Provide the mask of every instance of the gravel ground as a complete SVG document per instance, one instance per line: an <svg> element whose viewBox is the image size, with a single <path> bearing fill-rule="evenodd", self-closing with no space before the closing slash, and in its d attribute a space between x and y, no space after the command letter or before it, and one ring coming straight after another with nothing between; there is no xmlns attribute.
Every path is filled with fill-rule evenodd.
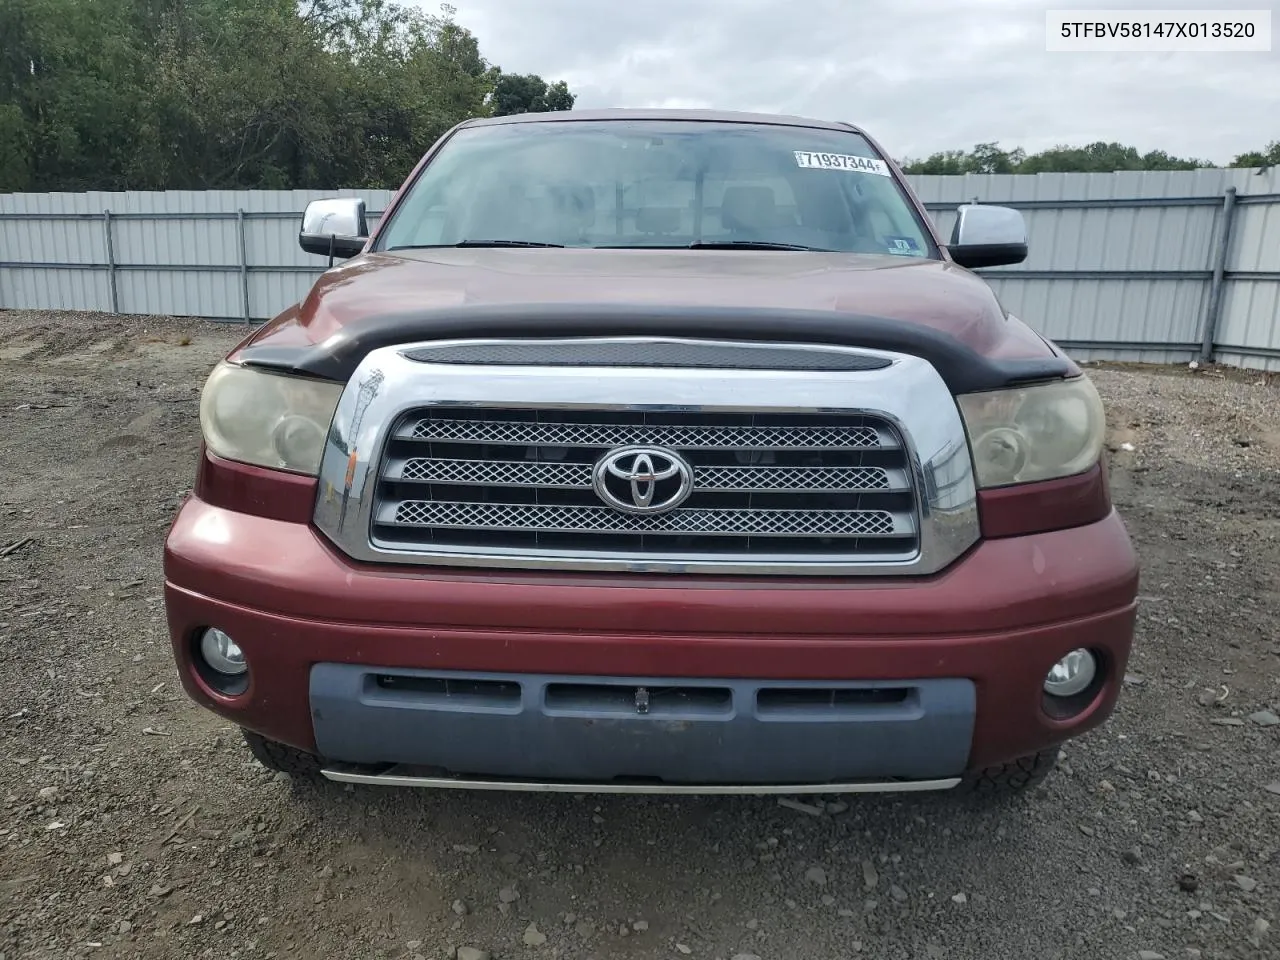
<svg viewBox="0 0 1280 960"><path fill-rule="evenodd" d="M0 565L0 958L415 958L539 958L928 958L1278 958L1280 950L1280 578L1280 387L1255 374L1102 368L1093 372L1113 417L1113 489L1141 553L1144 577L1139 639L1118 713L1105 728L1067 746L1062 766L1032 798L998 810L943 799L856 798L812 816L767 799L605 799L339 789L301 794L253 762L234 729L190 704L176 681L163 620L160 549L167 525L193 477L201 378L245 328L160 319L0 312L0 546L22 542Z"/></svg>

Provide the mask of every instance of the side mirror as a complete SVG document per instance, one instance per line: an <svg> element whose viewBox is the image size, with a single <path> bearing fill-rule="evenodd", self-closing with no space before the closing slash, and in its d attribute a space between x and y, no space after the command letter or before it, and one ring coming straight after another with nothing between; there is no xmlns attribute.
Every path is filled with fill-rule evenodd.
<svg viewBox="0 0 1280 960"><path fill-rule="evenodd" d="M966 204L959 207L948 250L953 260L961 266L972 269L1024 262L1028 254L1027 230L1023 216L1017 209L995 205Z"/></svg>
<svg viewBox="0 0 1280 960"><path fill-rule="evenodd" d="M313 201L308 204L303 215L299 236L299 245L305 252L329 256L331 265L335 257L345 259L355 256L361 252L368 238L365 203L361 198L337 198Z"/></svg>

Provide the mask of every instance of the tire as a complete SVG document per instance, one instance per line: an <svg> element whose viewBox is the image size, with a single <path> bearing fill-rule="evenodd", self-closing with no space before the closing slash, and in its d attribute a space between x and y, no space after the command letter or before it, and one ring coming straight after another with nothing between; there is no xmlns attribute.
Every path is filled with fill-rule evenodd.
<svg viewBox="0 0 1280 960"><path fill-rule="evenodd" d="M1059 750L1057 746L1001 764L968 773L954 791L961 794L987 796L995 799L1013 797L1030 793L1044 781L1056 765Z"/></svg>
<svg viewBox="0 0 1280 960"><path fill-rule="evenodd" d="M268 739L254 732L242 729L242 734L253 756L268 769L286 774L296 782L315 783L324 779L321 773L322 762L319 757L291 746Z"/></svg>

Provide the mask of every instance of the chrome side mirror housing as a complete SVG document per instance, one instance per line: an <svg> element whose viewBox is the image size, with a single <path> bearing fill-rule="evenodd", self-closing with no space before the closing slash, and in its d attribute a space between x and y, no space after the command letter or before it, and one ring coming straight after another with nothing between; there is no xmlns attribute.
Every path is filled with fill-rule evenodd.
<svg viewBox="0 0 1280 960"><path fill-rule="evenodd" d="M1028 254L1027 230L1024 218L1018 210L998 205L967 204L959 206L948 249L953 260L961 266L971 269L1019 263L1025 260Z"/></svg>
<svg viewBox="0 0 1280 960"><path fill-rule="evenodd" d="M305 252L329 256L331 264L334 258L346 259L361 253L369 235L364 200L357 198L335 198L313 201L308 204L303 215L299 236L299 245Z"/></svg>

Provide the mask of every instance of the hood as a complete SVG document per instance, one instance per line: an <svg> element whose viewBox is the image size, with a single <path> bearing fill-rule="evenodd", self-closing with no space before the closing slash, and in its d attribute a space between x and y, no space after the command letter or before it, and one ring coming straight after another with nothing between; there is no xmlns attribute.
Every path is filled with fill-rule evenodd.
<svg viewBox="0 0 1280 960"><path fill-rule="evenodd" d="M741 307L815 310L868 315L934 329L993 359L1031 359L1053 356L1055 351L1023 323L1007 315L984 280L950 262L905 257L778 251L599 250L480 248L437 248L361 255L324 273L304 300L259 329L244 346L309 347L376 316L458 307L548 304L620 304L732 308Z"/></svg>

